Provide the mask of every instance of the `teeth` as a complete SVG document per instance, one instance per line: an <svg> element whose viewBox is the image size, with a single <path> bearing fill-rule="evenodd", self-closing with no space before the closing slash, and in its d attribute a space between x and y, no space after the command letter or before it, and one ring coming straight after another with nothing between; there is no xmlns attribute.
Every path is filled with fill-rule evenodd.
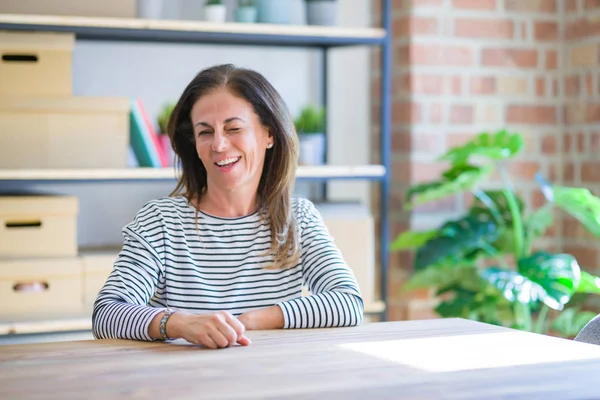
<svg viewBox="0 0 600 400"><path fill-rule="evenodd" d="M240 158L237 157L231 157L217 162L217 165L222 166L223 166L234 163L235 162Z"/></svg>

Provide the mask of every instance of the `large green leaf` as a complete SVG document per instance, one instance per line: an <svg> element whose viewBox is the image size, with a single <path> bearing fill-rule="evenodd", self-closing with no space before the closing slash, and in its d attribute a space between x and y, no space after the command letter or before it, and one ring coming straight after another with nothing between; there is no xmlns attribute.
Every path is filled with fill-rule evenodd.
<svg viewBox="0 0 600 400"><path fill-rule="evenodd" d="M499 232L498 239L492 244L493 248L497 251L498 255L507 254L514 254L514 233L511 227L504 226L499 228Z"/></svg>
<svg viewBox="0 0 600 400"><path fill-rule="evenodd" d="M406 202L405 209L412 210L415 206L429 202L442 199L454 194L460 193L471 189L481 180L492 172L492 166L486 166L478 167L470 165L464 164L451 167L448 171L444 172L440 180L431 182L424 183L412 186L408 191L406 195Z"/></svg>
<svg viewBox="0 0 600 400"><path fill-rule="evenodd" d="M545 252L537 252L530 256L519 260L518 263L518 269L521 274L542 287L545 292L545 296L542 300L547 306L560 311L569 300L570 300L578 286L581 278L581 271L576 259L571 254L552 254Z"/></svg>
<svg viewBox="0 0 600 400"><path fill-rule="evenodd" d="M469 263L473 261L472 257L478 250L488 248L498 237L499 232L495 223L488 221L483 221L467 215L466 217L455 221L450 221L440 228L440 236L433 238L428 241L421 247L417 251L414 265L416 270L420 270L429 266L437 265L460 264Z"/></svg>
<svg viewBox="0 0 600 400"><path fill-rule="evenodd" d="M564 337L569 338L575 337L583 328L590 321L598 314L588 311L581 311L577 308L567 308L561 312L557 318L552 322L552 329Z"/></svg>
<svg viewBox="0 0 600 400"><path fill-rule="evenodd" d="M554 309L560 310L571 298L579 284L581 273L579 266L575 258L568 254L552 254L545 252L537 252L530 256L519 260L518 263L518 269L520 273L540 285L545 291L547 296L544 301L545 304Z"/></svg>
<svg viewBox="0 0 600 400"><path fill-rule="evenodd" d="M423 245L429 240L434 237L438 234L437 230L432 230L428 231L408 231L404 232L397 237L391 245L391 251L398 251L417 248Z"/></svg>
<svg viewBox="0 0 600 400"><path fill-rule="evenodd" d="M443 317L460 317L483 322L499 325L503 325L512 323L514 319L511 306L500 294L496 289L479 278L479 287L474 289L465 287L462 282L457 282L441 289L436 293L437 297L443 295L445 299L436 308L436 312Z"/></svg>
<svg viewBox="0 0 600 400"><path fill-rule="evenodd" d="M476 197L469 211L469 214L475 216L482 218L484 217L490 219L495 218L493 219L501 218L502 222L508 225L512 224L513 218L505 195L503 190L488 190L486 191L476 192ZM524 203L522 199L515 195L520 210L524 209ZM493 215L497 213L497 216Z"/></svg>
<svg viewBox="0 0 600 400"><path fill-rule="evenodd" d="M482 133L477 136L473 139L462 146L453 148L439 158L442 160L451 162L453 164L460 164L467 163L472 156L479 156L495 160L499 160L509 158L520 152L524 147L524 141L521 135L516 133L512 134L502 129L494 134Z"/></svg>
<svg viewBox="0 0 600 400"><path fill-rule="evenodd" d="M570 254L552 254L544 252L539 252L518 261L518 271L506 270L495 267L489 268L482 272L482 277L499 289L508 301L532 305L539 301L556 310L561 310L574 294L580 280L580 269L575 259Z"/></svg>
<svg viewBox="0 0 600 400"><path fill-rule="evenodd" d="M538 173L535 177L536 181L540 184L541 190L547 201L557 206L580 221L590 232L596 236L600 236L600 199L592 194L588 189L582 188L576 188L557 185L552 185Z"/></svg>
<svg viewBox="0 0 600 400"><path fill-rule="evenodd" d="M517 302L524 304L531 305L538 301L543 301L545 294L544 289L539 285L516 271L502 269L497 267L491 267L481 271L481 276L500 291L505 298L512 303Z"/></svg>
<svg viewBox="0 0 600 400"><path fill-rule="evenodd" d="M433 287L438 288L447 286L457 282L461 282L462 286L471 290L479 290L481 287L481 282L477 270L474 266L453 264L451 265L443 265L416 271L402 288L403 292L422 288Z"/></svg>
<svg viewBox="0 0 600 400"><path fill-rule="evenodd" d="M579 293L600 294L600 278L596 276L590 274L584 271L581 271L581 278L578 286L576 292Z"/></svg>
<svg viewBox="0 0 600 400"><path fill-rule="evenodd" d="M582 188L574 188L554 185L556 186L552 186L554 204L580 221L590 232L596 236L600 236L600 199L592 194L588 189Z"/></svg>
<svg viewBox="0 0 600 400"><path fill-rule="evenodd" d="M554 215L550 203L548 203L527 216L524 220L524 229L526 238L528 245L532 244L533 240L541 236L546 232L548 228L552 226L554 222Z"/></svg>
<svg viewBox="0 0 600 400"><path fill-rule="evenodd" d="M450 299L440 302L435 309L436 313L445 318L457 317L468 318L470 313L480 306L476 300L477 293L463 288L459 285L454 285L437 292L437 296L451 292L454 294Z"/></svg>

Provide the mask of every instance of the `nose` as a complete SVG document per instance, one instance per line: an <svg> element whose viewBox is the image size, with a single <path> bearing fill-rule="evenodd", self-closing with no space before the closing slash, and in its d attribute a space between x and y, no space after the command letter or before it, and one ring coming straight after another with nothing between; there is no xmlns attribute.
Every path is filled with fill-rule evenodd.
<svg viewBox="0 0 600 400"><path fill-rule="evenodd" d="M222 152L226 150L229 146L229 142L227 138L223 133L222 131L215 131L213 138L212 150L216 152Z"/></svg>

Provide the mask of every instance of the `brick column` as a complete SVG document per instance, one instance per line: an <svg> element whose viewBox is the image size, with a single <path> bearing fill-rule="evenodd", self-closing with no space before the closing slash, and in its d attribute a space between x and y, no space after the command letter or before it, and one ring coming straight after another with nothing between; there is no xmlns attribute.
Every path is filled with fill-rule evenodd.
<svg viewBox="0 0 600 400"><path fill-rule="evenodd" d="M437 178L446 165L435 164L434 159L450 147L460 143L483 131L495 131L506 127L524 134L528 149L520 159L511 162L509 168L517 188L528 204L538 204L542 201L532 176L539 171L552 180L561 179L562 108L563 98L561 89L562 73L560 68L562 47L560 35L562 15L555 0L406 0L393 2L395 60L393 70L393 153L391 214L392 237L409 227L420 229L438 226L442 221L461 214L468 206L469 199L459 195L421 208L409 214L402 211L404 193L409 186L418 182ZM432 308L435 304L428 292L415 293L409 299L400 295L400 289L412 271L412 261L409 255L393 254L390 262L389 285L390 307L389 318L394 320L433 317ZM374 111L377 111L379 76L374 72Z"/></svg>
<svg viewBox="0 0 600 400"><path fill-rule="evenodd" d="M565 75L564 84L566 100L565 108L566 128L562 145L564 152L564 180L566 185L589 188L596 195L600 194L600 0L567 0L565 7L566 30L565 35ZM599 273L598 239L594 238L573 218L565 218L563 222L564 242L564 250L576 256L584 268L594 273Z"/></svg>

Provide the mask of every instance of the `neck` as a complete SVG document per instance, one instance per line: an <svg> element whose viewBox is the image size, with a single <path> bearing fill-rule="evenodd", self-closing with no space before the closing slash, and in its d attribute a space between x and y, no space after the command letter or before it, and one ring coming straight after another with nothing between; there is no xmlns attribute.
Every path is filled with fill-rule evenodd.
<svg viewBox="0 0 600 400"><path fill-rule="evenodd" d="M254 213L258 206L257 191L249 192L245 190L237 190L227 191L211 189L210 184L205 193L198 202L199 209L202 211L214 216L226 218L233 218L245 216Z"/></svg>

